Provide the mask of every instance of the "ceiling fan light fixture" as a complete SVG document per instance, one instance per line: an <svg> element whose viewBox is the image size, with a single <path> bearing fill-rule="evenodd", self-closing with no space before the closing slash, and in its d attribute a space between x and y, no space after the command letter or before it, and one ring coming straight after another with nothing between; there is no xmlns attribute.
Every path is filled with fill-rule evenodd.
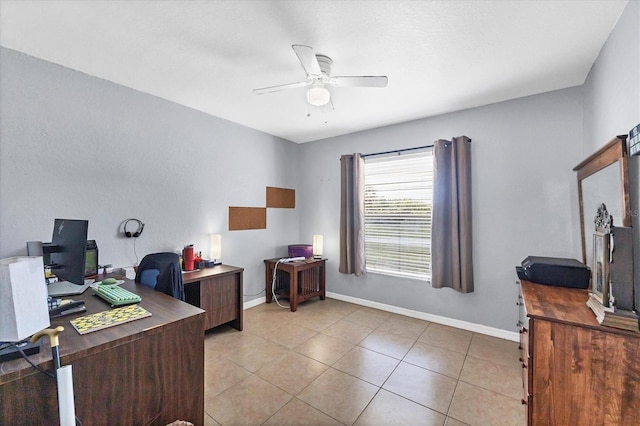
<svg viewBox="0 0 640 426"><path fill-rule="evenodd" d="M316 106L323 106L330 102L330 93L328 89L322 85L314 85L307 90L307 100L309 104Z"/></svg>

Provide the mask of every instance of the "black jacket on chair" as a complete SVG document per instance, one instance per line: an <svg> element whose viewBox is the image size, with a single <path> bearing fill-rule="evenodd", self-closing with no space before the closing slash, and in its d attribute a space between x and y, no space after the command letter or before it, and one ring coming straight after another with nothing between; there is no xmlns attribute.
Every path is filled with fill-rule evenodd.
<svg viewBox="0 0 640 426"><path fill-rule="evenodd" d="M185 300L184 288L178 254L169 252L163 252L145 255L137 269L135 282L140 283L140 276L144 270L154 269L159 271L155 288L155 290L172 296L183 301Z"/></svg>

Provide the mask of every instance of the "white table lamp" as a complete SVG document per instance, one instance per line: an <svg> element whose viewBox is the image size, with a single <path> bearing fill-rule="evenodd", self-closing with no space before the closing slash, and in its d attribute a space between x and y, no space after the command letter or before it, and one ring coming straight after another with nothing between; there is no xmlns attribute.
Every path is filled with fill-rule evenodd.
<svg viewBox="0 0 640 426"><path fill-rule="evenodd" d="M220 263L221 253L221 234L210 234L210 260L216 264Z"/></svg>
<svg viewBox="0 0 640 426"><path fill-rule="evenodd" d="M323 252L323 236L321 235L313 235L313 241L312 246L313 256L316 260L322 258Z"/></svg>

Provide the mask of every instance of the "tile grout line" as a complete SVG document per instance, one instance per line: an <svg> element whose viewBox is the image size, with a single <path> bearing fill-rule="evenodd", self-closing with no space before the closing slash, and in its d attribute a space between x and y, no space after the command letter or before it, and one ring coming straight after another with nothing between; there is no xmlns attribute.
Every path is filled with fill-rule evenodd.
<svg viewBox="0 0 640 426"><path fill-rule="evenodd" d="M374 399L380 394L382 389L403 399L416 404L434 412L439 413L445 417L445 424L448 419L459 420L449 415L457 391L461 382L483 389L496 395L516 400L518 399L469 382L461 379L466 364L469 359L475 359L488 362L497 365L502 365L483 358L477 358L469 354L476 333L472 332L471 337L467 346L461 366L455 377L406 361L407 356L416 346L417 342L429 344L428 342L418 340L435 324L426 320L427 325L415 339L380 329L400 314L387 316L382 322L371 328L366 335L355 343L346 339L330 335L325 332L334 325L342 320L346 322L367 328L371 327L366 321L362 322L354 321L355 316L349 319L350 316L360 311L366 314L367 310L359 307L346 314L339 313L333 310L327 312L321 311L316 312L308 311L312 315L326 313L339 318L319 331L296 323L301 316L294 317L290 316L281 318L283 324L271 330L257 333L247 330L249 335L263 339L284 349L285 351L283 357L289 354L295 354L324 365L326 369L302 388L296 394L292 394L279 386L259 376L257 372L268 365L270 361L253 372L226 355L218 355L223 359L234 364L250 374L247 377L220 392L216 397L243 382L252 376L268 383L283 392L290 397L277 411L269 416L263 423L267 422L280 412L287 405L295 399L336 421L342 423L327 413L302 400L298 396L311 386L316 380L331 369L335 372L339 372L375 387L375 391L365 406L361 409L353 423L357 422L371 405ZM413 366L456 380L452 396L444 413L383 388L397 370L402 363ZM380 385L372 383L349 372L333 367L356 348L368 351L398 361ZM347 343L353 347L329 364L323 361L318 360L304 353L295 350L313 338L321 334ZM411 345L400 358L360 345L377 332L412 340ZM310 337L290 348L265 336L271 333L278 334L278 330L289 325L296 325L314 333ZM444 346L430 344L440 349L461 353ZM205 410L206 415L218 424L215 418ZM263 313L267 317L275 311L269 312L266 308ZM259 314L256 319L256 323L262 323ZM392 342L393 346L399 342Z"/></svg>

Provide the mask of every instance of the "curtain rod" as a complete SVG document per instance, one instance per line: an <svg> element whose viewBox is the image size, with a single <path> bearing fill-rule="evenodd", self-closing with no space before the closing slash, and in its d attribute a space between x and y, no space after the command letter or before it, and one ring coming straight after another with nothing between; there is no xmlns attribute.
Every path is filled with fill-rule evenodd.
<svg viewBox="0 0 640 426"><path fill-rule="evenodd" d="M402 149L387 151L383 152L379 152L367 154L362 154L361 156L362 158L370 156L382 155L387 154L398 153L409 151L424 149L429 148L433 148L435 144L430 144L432 145L428 145L417 147Z"/></svg>

